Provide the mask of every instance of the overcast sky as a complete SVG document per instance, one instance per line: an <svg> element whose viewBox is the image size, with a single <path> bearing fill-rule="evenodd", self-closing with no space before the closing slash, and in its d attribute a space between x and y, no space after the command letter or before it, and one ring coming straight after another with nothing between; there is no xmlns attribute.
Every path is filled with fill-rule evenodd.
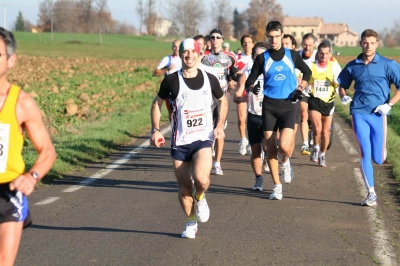
<svg viewBox="0 0 400 266"><path fill-rule="evenodd" d="M365 29L370 28L379 31L386 27L391 29L395 21L400 21L400 0L321 0L317 1L313 0L303 0L299 1L291 0L276 0L283 8L283 14L288 16L301 17L310 16L312 17L321 16L326 23L335 23L346 22L350 29L360 34ZM0 6L3 10L0 14L0 25L4 27L4 22L7 29L11 29L16 19L19 10L21 10L25 18L29 20L31 23L36 24L38 16L38 7L41 0L8 0L4 1L0 1ZM138 28L140 24L135 9L138 0L108 0L108 6L114 19L131 24ZM230 0L232 7L236 7L240 12L246 9L249 4L250 0ZM166 1L162 1L158 0L157 9L162 15L168 18L168 14ZM209 13L211 13L212 0L204 0L206 8L209 8ZM204 26L204 31L214 27L210 21L210 24ZM6 15L4 20L4 12ZM201 32L205 34L208 32Z"/></svg>

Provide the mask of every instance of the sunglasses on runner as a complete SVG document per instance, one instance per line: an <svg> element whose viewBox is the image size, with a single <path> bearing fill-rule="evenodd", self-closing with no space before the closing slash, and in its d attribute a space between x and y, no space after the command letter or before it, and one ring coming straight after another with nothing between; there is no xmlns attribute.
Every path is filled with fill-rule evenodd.
<svg viewBox="0 0 400 266"><path fill-rule="evenodd" d="M210 36L210 39L213 40L218 39L222 39L222 36Z"/></svg>

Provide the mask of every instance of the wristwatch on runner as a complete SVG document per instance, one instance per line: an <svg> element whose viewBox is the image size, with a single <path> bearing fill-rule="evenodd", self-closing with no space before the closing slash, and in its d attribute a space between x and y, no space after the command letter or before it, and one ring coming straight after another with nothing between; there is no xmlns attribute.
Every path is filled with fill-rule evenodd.
<svg viewBox="0 0 400 266"><path fill-rule="evenodd" d="M37 172L33 171L34 172L30 172L31 175L38 183L39 179L39 174Z"/></svg>
<svg viewBox="0 0 400 266"><path fill-rule="evenodd" d="M157 131L161 132L160 131L160 129L156 128L152 128L151 133L152 134L153 134Z"/></svg>

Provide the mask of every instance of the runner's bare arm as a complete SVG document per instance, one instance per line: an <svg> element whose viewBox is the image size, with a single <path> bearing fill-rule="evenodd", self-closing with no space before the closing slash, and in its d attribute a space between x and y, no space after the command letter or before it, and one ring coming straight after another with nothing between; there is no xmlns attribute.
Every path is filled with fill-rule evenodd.
<svg viewBox="0 0 400 266"><path fill-rule="evenodd" d="M237 84L237 88L238 87L235 93L233 100L236 103L240 103L248 101L246 100L248 99L244 99L243 94L244 88L245 90L246 75L242 75L239 80Z"/></svg>
<svg viewBox="0 0 400 266"><path fill-rule="evenodd" d="M152 128L157 129L151 136L150 139L150 144L158 147L162 146L160 144L166 141L160 132L161 131L158 131L160 128L161 108L164 101L164 99L162 99L157 95L154 99L152 104L151 111L151 120Z"/></svg>
<svg viewBox="0 0 400 266"><path fill-rule="evenodd" d="M220 98L216 100L220 101L219 102L219 120L217 126L218 127L223 129L224 127L225 121L227 117L228 109L228 102L226 97L225 94Z"/></svg>
<svg viewBox="0 0 400 266"><path fill-rule="evenodd" d="M157 67L154 71L153 76L161 76L167 73L168 71L168 69L166 68L158 69Z"/></svg>
<svg viewBox="0 0 400 266"><path fill-rule="evenodd" d="M395 94L390 100L389 102L393 104L393 105L397 103L400 99L400 90L397 90Z"/></svg>
<svg viewBox="0 0 400 266"><path fill-rule="evenodd" d="M21 91L18 101L17 108L17 118L22 129L25 129L30 139L38 154L35 164L32 167L28 172L18 177L10 183L10 190L18 190L27 196L32 193L37 182L46 175L53 165L56 159L56 153L48 132L43 122L42 116L39 108L33 99L25 92ZM37 173L39 177L37 180L32 176L33 171Z"/></svg>

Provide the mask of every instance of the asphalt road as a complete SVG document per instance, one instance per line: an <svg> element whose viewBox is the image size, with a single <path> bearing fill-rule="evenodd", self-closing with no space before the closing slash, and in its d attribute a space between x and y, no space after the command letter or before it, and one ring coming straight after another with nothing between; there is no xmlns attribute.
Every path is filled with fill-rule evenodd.
<svg viewBox="0 0 400 266"><path fill-rule="evenodd" d="M177 199L177 187L173 173L169 151L169 142L161 149L152 148L136 149L124 164L117 163L119 167L90 179L84 179L95 174L147 140L149 135L138 138L134 144L113 155L107 160L90 166L83 172L67 177L48 186L36 190L29 198L34 224L24 231L16 265L364 265L400 265L397 246L393 244L393 228L399 228L399 220L385 221L384 204L379 193L391 193L378 190L378 208L370 208L359 206L365 195L365 191L356 180L358 154L348 154L349 147L344 147L336 132L333 145L327 154L327 168L320 167L300 154L300 134L298 134L296 149L292 160L295 176L292 184L283 184L283 199L279 201L268 200L273 184L269 174L264 174L264 192L251 191L254 181L248 156L238 155L238 135L235 105L231 104L226 132L226 142L222 164L224 176L211 176L211 184L207 197L211 212L210 221L199 225L199 232L194 240L180 238L186 221ZM337 116L335 121L342 128L341 135L349 138L349 144L356 146L351 129ZM83 180L90 183L83 187L78 184Z"/></svg>

